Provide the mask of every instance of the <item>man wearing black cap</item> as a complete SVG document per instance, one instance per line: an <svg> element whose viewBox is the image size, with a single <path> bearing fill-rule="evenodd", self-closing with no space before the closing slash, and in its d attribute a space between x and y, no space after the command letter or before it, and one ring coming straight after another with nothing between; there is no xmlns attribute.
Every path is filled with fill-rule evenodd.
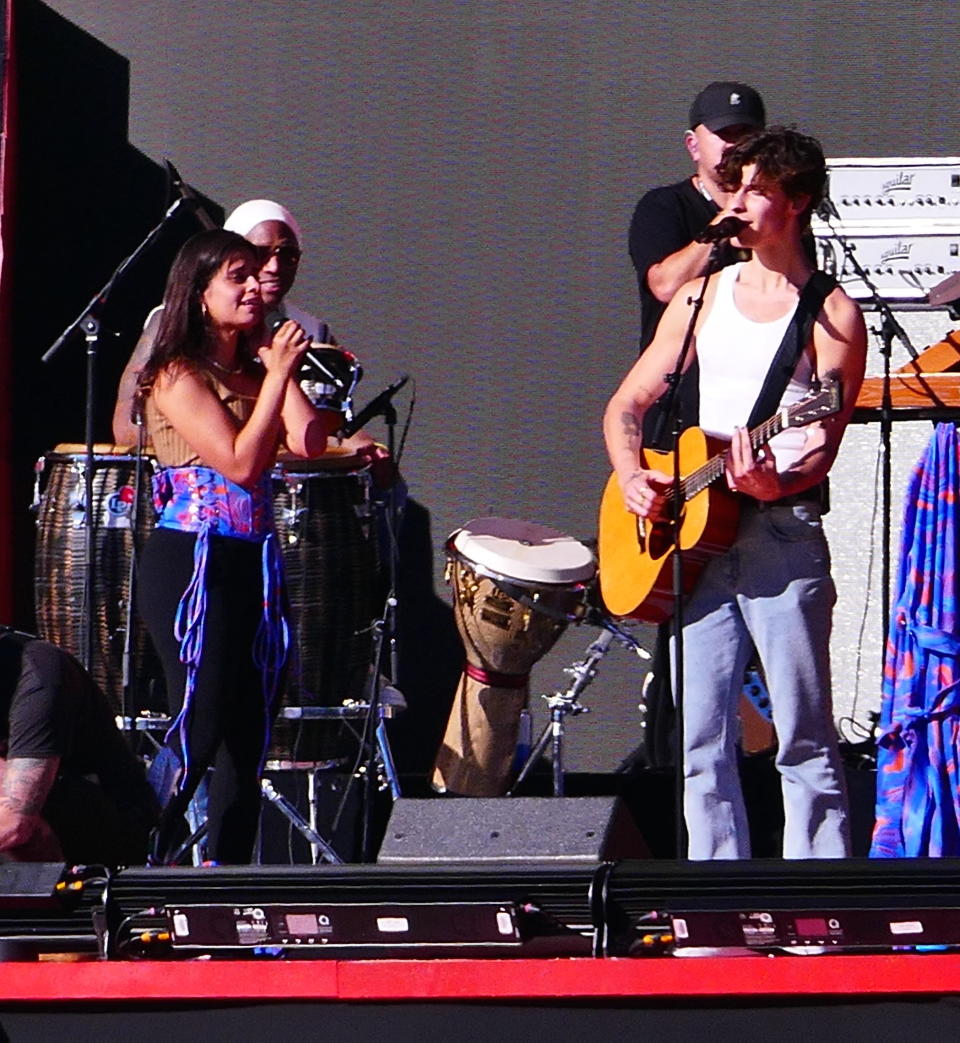
<svg viewBox="0 0 960 1043"><path fill-rule="evenodd" d="M706 227L718 220L727 196L719 185L715 168L725 148L765 124L765 106L759 93L747 84L722 80L709 84L698 94L691 105L684 143L695 166L694 174L677 183L652 189L641 198L635 209L629 231L629 252L637 274L641 309L640 354L649 346L664 310L679 286L705 273L712 246L696 241ZM673 763L671 734L673 713L668 664L669 622L660 627L653 663L644 692L646 727L642 755L650 767ZM679 381L678 399L681 427L697 426L699 416L698 366L695 359ZM643 420L643 443L651 448L670 449L673 432L661 400L650 407ZM718 247L718 262L725 267L744 256L724 240Z"/></svg>
<svg viewBox="0 0 960 1043"><path fill-rule="evenodd" d="M689 112L689 126L684 135L684 143L696 169L693 175L675 184L655 188L642 197L633 213L629 234L629 252L637 274L641 308L640 352L650 343L663 310L681 285L704 273L712 246L695 241L708 224L716 220L727 198L717 182L715 168L725 148L765 124L765 106L759 93L747 84L730 81L709 83L695 98ZM681 414L684 427L697 423L696 381L691 377L681 383ZM652 409L646 420L645 444L652 446L658 411ZM729 264L742 255L724 242L720 252L721 265ZM670 431L663 431L656 441L662 446Z"/></svg>

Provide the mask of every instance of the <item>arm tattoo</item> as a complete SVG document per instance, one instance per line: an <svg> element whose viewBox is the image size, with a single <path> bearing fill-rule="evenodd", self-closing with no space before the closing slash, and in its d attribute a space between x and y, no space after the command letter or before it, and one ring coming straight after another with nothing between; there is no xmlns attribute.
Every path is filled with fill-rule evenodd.
<svg viewBox="0 0 960 1043"><path fill-rule="evenodd" d="M640 428L636 416L631 412L625 412L620 415L624 433L629 437L636 437L640 432Z"/></svg>
<svg viewBox="0 0 960 1043"><path fill-rule="evenodd" d="M17 757L6 760L6 768L0 788L0 805L16 813L26 815L38 815L43 807L55 779L59 766L59 757L45 758Z"/></svg>
<svg viewBox="0 0 960 1043"><path fill-rule="evenodd" d="M621 417L622 431L627 440L629 448L636 453L640 450L642 443L642 432L640 424L634 413L630 412L622 412Z"/></svg>

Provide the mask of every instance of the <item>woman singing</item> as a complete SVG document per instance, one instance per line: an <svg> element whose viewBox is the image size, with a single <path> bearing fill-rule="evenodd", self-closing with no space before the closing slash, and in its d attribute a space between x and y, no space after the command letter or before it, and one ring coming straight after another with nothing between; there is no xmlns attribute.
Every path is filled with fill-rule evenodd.
<svg viewBox="0 0 960 1043"><path fill-rule="evenodd" d="M309 340L297 323L285 321L272 336L263 334L263 310L257 275L260 263L253 246L236 233L217 230L197 234L181 249L169 275L161 323L153 351L138 380L148 431L161 469L154 481L158 522L142 553L138 603L163 664L174 721L166 741L182 766L177 791L167 803L153 845L153 861L168 862L183 836L183 815L208 766L214 765L207 810L207 852L215 863L249 863L257 829L260 795L259 778L287 648L281 561L273 532L270 472L281 442L297 456L320 456L341 419L336 413L314 410L292 377Z"/></svg>

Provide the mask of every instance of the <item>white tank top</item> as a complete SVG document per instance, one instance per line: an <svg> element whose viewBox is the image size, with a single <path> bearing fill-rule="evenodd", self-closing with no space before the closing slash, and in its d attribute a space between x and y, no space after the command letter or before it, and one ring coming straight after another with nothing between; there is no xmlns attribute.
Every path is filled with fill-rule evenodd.
<svg viewBox="0 0 960 1043"><path fill-rule="evenodd" d="M757 322L745 316L737 309L734 299L734 287L743 264L739 263L720 270L712 306L697 335L696 352L699 364L700 426L708 435L730 440L734 427L746 424L795 309L791 307L785 315L768 322ZM793 428L778 434L770 443L779 471L783 471L802 454L806 436L804 428ZM781 405L790 405L801 399L810 389L814 377L809 354L805 350L781 400Z"/></svg>

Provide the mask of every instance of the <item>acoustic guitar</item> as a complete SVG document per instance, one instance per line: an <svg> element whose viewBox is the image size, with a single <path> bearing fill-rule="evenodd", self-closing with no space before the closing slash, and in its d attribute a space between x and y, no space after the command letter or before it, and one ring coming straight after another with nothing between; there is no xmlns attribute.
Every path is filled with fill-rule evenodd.
<svg viewBox="0 0 960 1043"><path fill-rule="evenodd" d="M661 623L673 614L672 561L675 549L672 528L672 491L668 499L666 520L650 523L627 511L615 472L607 482L602 498L599 519L599 580L602 599L612 616L636 618L651 623ZM684 563L683 590L689 595L708 559L727 550L735 540L740 510L740 497L723 486L712 485L724 474L725 442L707 437L699 428L689 428L681 434L678 445L681 502L679 539ZM784 407L748 433L754 451L784 430L805 425L838 412L841 406L840 384L835 382L823 385L789 407ZM674 453L643 449L645 467L674 474Z"/></svg>

